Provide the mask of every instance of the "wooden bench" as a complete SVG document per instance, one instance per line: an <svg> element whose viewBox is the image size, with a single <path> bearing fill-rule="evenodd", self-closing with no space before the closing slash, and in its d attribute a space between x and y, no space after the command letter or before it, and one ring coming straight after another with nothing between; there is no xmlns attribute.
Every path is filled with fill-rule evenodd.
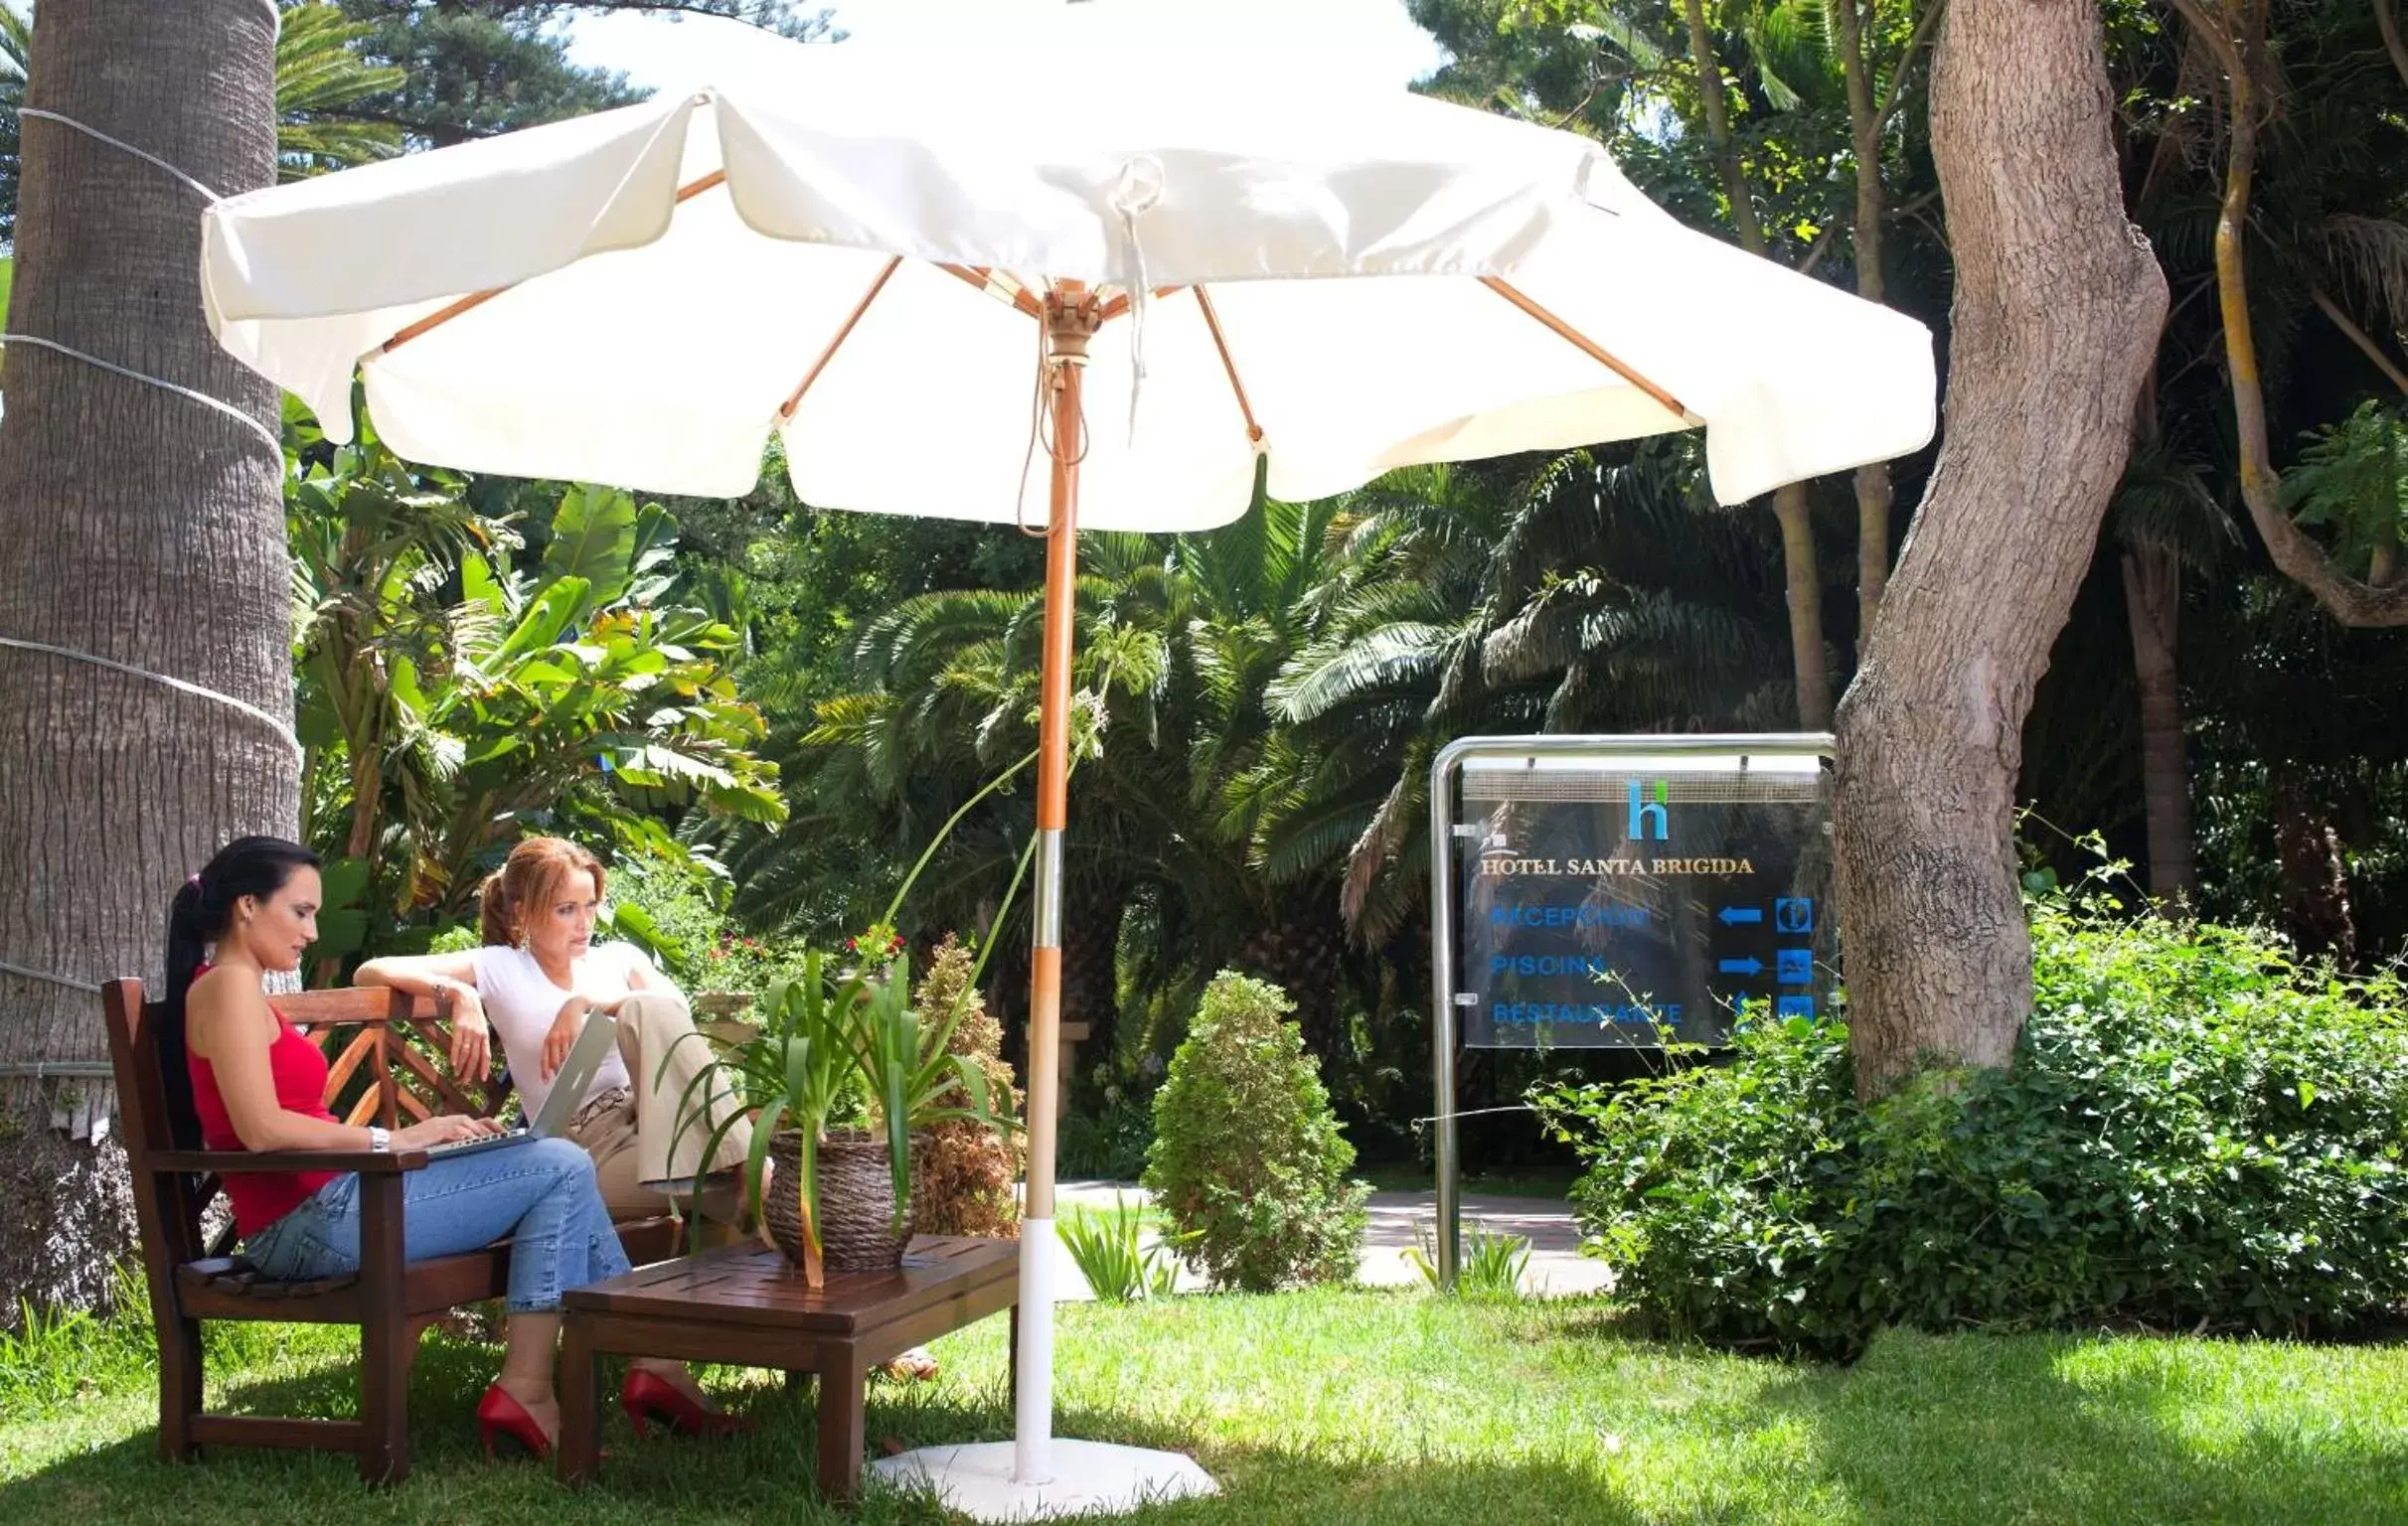
<svg viewBox="0 0 2408 1526"><path fill-rule="evenodd" d="M398 1483L408 1471L405 1390L410 1319L503 1297L507 1290L508 1241L463 1255L411 1263L402 1261L402 1174L426 1166L425 1151L209 1151L173 1135L154 1025L161 1009L133 979L106 987L103 1001L160 1361L159 1450L170 1460L190 1460L205 1444L352 1450L365 1480ZM445 1111L492 1117L509 1098L506 1081L473 1086L444 1072L439 1020L430 1002L382 988L277 995L274 1005L327 1052L331 1066L325 1105L346 1123L396 1128ZM220 1415L203 1411L202 1319L356 1324L362 1328L360 1412L357 1421ZM350 1276L294 1284L267 1280L235 1254L231 1227L206 1244L202 1220L227 1170L357 1171L362 1218L359 1272ZM677 1253L677 1224L666 1215L618 1223L629 1261L642 1266Z"/></svg>
<svg viewBox="0 0 2408 1526"><path fill-rule="evenodd" d="M836 1274L813 1290L780 1252L749 1244L732 1245L648 1267L565 1294L560 1381L562 1426L557 1463L561 1479L573 1485L594 1477L599 1465L594 1357L605 1352L784 1369L792 1386L804 1372L817 1374L817 1474L823 1495L835 1501L859 1496L866 1434L865 1385L871 1369L908 1349L1000 1310L1011 1310L1012 1391L1017 1391L1020 1244L1014 1240L921 1236L894 1272Z"/></svg>

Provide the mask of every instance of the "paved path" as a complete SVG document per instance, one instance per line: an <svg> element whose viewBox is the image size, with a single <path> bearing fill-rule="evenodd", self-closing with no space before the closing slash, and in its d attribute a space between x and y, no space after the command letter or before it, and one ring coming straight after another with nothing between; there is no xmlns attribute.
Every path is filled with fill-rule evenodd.
<svg viewBox="0 0 2408 1526"><path fill-rule="evenodd" d="M1531 1249L1524 1291L1544 1296L1585 1296L1611 1291L1611 1274L1603 1264L1579 1255L1579 1235L1566 1202L1542 1198L1467 1195L1462 1203L1467 1235L1473 1223L1528 1239ZM1405 1254L1431 1234L1435 1218L1433 1191L1374 1192L1369 1199L1369 1225L1358 1279L1365 1284L1419 1286L1423 1276ZM1142 1202L1147 1194L1134 1184L1082 1180L1057 1186L1057 1209L1074 1204L1109 1207L1118 1196ZM1065 1300L1090 1299L1092 1293L1056 1239L1056 1285ZM1192 1272L1182 1271L1181 1291L1201 1290L1204 1283Z"/></svg>

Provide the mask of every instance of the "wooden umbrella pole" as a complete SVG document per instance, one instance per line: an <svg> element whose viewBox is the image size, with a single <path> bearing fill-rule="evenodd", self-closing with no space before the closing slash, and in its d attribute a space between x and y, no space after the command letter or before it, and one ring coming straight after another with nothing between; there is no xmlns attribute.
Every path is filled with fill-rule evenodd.
<svg viewBox="0 0 2408 1526"><path fill-rule="evenodd" d="M1082 396L1087 344L1100 321L1100 302L1075 284L1065 283L1046 295L1051 406L1051 472L1044 615L1043 632L1037 797L1036 906L1029 1035L1029 1148L1026 1213L1033 1218L1052 1218L1063 896L1062 842L1066 817L1074 617L1075 540L1080 457L1083 453Z"/></svg>
<svg viewBox="0 0 2408 1526"><path fill-rule="evenodd" d="M1047 293L1048 371L1043 382L1051 388L1051 468L1038 763L1036 889L1028 1037L1028 1150L1022 1262L1022 1347L1017 1375L1015 1479L1025 1484L1051 1480L1051 1280L1063 907L1063 852L1071 712L1076 516L1080 458L1083 453L1082 384L1089 340L1101 322L1101 302L1077 283L1062 283Z"/></svg>

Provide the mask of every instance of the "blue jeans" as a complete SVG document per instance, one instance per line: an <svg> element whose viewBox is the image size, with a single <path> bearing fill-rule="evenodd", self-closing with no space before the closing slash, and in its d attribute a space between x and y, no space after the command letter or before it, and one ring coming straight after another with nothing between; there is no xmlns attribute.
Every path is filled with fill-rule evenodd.
<svg viewBox="0 0 2408 1526"><path fill-rule="evenodd" d="M415 1262L471 1251L507 1236L511 1239L507 1307L513 1313L557 1311L562 1292L623 1274L630 1268L596 1186L592 1158L566 1139L534 1139L508 1146L432 1161L423 1169L402 1174L404 1260ZM244 1243L245 1254L268 1278L294 1280L340 1275L357 1271L361 1229L359 1177L346 1172Z"/></svg>

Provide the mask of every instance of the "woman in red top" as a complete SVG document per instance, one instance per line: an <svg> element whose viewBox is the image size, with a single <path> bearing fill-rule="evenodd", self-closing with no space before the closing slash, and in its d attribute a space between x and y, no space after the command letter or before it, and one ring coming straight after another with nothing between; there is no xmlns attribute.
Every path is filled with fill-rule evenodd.
<svg viewBox="0 0 2408 1526"><path fill-rule="evenodd" d="M317 856L297 843L258 836L232 842L176 894L168 919L167 999L161 1035L174 1133L216 1150L412 1150L499 1131L491 1120L441 1115L397 1131L345 1126L322 1105L328 1070L323 1054L277 1013L261 992L265 972L294 970L315 936L321 889ZM566 1140L533 1139L504 1147L436 1160L403 1175L405 1256L412 1262L467 1251L511 1237L506 1352L499 1376L479 1405L478 1420L489 1451L498 1438L515 1439L540 1457L549 1451L560 1427L552 1376L562 1291L622 1274L628 1266L595 1183L591 1157ZM228 1172L225 1186L247 1254L268 1276L285 1279L338 1275L358 1268L360 1221L356 1173ZM673 1385L696 1405L695 1429L727 1429L727 1417L703 1411L692 1379L679 1364L646 1361L629 1378ZM172 1083L188 1077L189 1094Z"/></svg>

